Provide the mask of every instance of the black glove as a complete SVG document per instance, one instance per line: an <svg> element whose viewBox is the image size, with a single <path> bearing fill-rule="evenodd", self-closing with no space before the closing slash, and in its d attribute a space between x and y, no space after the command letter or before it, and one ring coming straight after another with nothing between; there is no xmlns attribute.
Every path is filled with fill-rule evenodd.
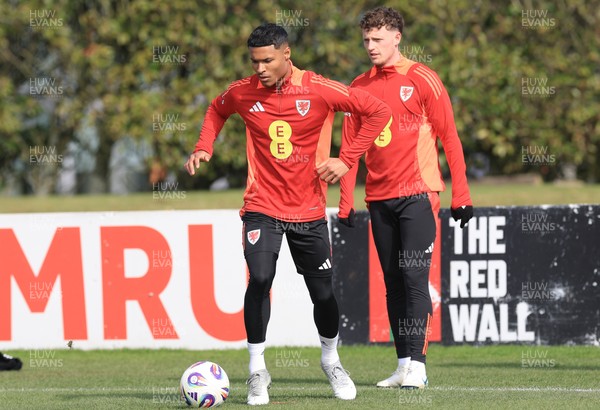
<svg viewBox="0 0 600 410"><path fill-rule="evenodd" d="M465 206L462 206L458 208L454 209L451 208L451 214L452 218L456 221L461 220L460 228L464 228L468 222L473 216L473 207L469 205Z"/></svg>
<svg viewBox="0 0 600 410"><path fill-rule="evenodd" d="M344 225L348 227L353 228L354 226L355 212L356 211L352 208L349 213L348 217L346 218L339 218L339 222Z"/></svg>

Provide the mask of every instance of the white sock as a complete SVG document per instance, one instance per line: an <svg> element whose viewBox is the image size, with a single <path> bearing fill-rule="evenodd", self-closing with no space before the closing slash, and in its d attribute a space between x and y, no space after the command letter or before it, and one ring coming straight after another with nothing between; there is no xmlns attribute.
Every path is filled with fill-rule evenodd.
<svg viewBox="0 0 600 410"><path fill-rule="evenodd" d="M421 362L417 361L411 361L411 363L410 365L412 369L417 371L424 372L425 372L425 364Z"/></svg>
<svg viewBox="0 0 600 410"><path fill-rule="evenodd" d="M339 334L332 338L326 338L320 335L319 336L321 343L322 352L321 359L321 363L327 365L332 364L339 360L339 356L337 350L337 346L339 338Z"/></svg>
<svg viewBox="0 0 600 410"><path fill-rule="evenodd" d="M265 342L260 343L247 343L249 353L250 357L249 366L249 370L250 374L256 373L258 370L266 369L266 365L264 357L265 346Z"/></svg>
<svg viewBox="0 0 600 410"><path fill-rule="evenodd" d="M398 358L398 368L404 367L410 365L411 361L411 357L406 357L404 358Z"/></svg>

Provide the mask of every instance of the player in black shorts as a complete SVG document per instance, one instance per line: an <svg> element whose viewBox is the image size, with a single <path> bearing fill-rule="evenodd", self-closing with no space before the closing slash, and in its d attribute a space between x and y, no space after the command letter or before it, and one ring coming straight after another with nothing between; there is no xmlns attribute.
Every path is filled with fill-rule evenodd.
<svg viewBox="0 0 600 410"><path fill-rule="evenodd" d="M289 222L257 212L246 212L243 216L243 238L244 254L250 275L244 302L244 317L250 353L250 366L264 366L264 349L267 327L270 316L270 299L269 294L276 271L276 265L284 233L298 273L302 274L314 306L313 313L322 346L321 363L326 374L334 374L332 385L337 398L352 399L356 396L355 386L341 365L337 351L339 323L339 314L337 302L333 293L332 280L331 249L326 219L306 222ZM255 354L257 350L263 354Z"/></svg>
<svg viewBox="0 0 600 410"><path fill-rule="evenodd" d="M391 110L382 102L365 91L350 89L344 85L293 65L286 30L274 23L265 23L254 30L248 39L248 47L254 75L233 82L226 91L213 100L206 114L198 142L185 167L192 176L202 162L208 162L212 155L214 142L227 119L236 112L246 123L248 174L243 209L245 255L250 275L244 306L244 315L250 357L248 387L248 405L260 405L269 403L268 387L271 380L264 361L265 335L270 313L269 295L283 234L286 235L297 270L303 275L314 305L314 317L322 347L321 364L337 398L351 400L356 397L356 387L341 364L337 352L339 312L332 289L331 268L331 254L325 212L327 183L335 183L355 165L389 121ZM333 111L354 113L364 119L355 139L341 150L339 158L329 158Z"/></svg>
<svg viewBox="0 0 600 410"><path fill-rule="evenodd" d="M242 217L244 237L244 253L250 273L250 281L245 298L245 319L249 343L260 343L265 340L267 325L270 314L270 304L269 293L275 274L276 263L284 234L286 235L291 254L298 272L303 275L314 306L314 320L320 335L332 339L337 336L339 321L338 307L333 292L332 285L331 250L326 219L308 222L288 222L255 212L248 212ZM250 318L261 317L260 321L250 320Z"/></svg>

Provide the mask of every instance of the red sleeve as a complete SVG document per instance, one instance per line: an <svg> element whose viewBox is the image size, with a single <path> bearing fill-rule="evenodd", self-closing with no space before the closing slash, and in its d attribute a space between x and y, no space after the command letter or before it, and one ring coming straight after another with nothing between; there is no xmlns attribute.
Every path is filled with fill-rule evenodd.
<svg viewBox="0 0 600 410"><path fill-rule="evenodd" d="M231 91L237 82L233 82L227 90L212 101L206 113L199 137L194 149L194 153L202 150L208 152L212 157L213 151L213 144L225 122L232 114L236 112L235 107L235 94Z"/></svg>
<svg viewBox="0 0 600 410"><path fill-rule="evenodd" d="M339 157L349 168L353 167L364 153L368 150L375 140L380 134L387 124L392 114L391 109L384 103L366 91L354 88L350 88L338 82L327 79L318 75L314 75L311 80L315 85L320 86L320 93L326 101L333 111L338 111L349 112L363 117L361 126L355 137L350 143L341 150Z"/></svg>
<svg viewBox="0 0 600 410"><path fill-rule="evenodd" d="M353 166L340 180L340 194L339 211L338 216L341 218L347 218L351 209L354 208L354 191L356 183L356 178L358 170L358 166ZM361 122L360 117L347 112L344 117L342 132L341 150L344 150L346 146L350 145L355 136L358 132L361 126Z"/></svg>
<svg viewBox="0 0 600 410"><path fill-rule="evenodd" d="M450 99L447 92L437 74L432 70L420 64L415 71L422 86L423 94L423 99L427 116L433 127L433 133L439 137L442 143L444 149L451 174L452 182L452 199L451 208L457 208L464 205L472 205L466 174L466 168L462 146L457 131Z"/></svg>
<svg viewBox="0 0 600 410"><path fill-rule="evenodd" d="M360 128L349 145L340 151L339 159L351 168L355 165L363 154L368 150L385 127L393 114L389 106L366 91L354 88L350 88L349 106L344 107L343 111L347 111L361 116L362 119Z"/></svg>

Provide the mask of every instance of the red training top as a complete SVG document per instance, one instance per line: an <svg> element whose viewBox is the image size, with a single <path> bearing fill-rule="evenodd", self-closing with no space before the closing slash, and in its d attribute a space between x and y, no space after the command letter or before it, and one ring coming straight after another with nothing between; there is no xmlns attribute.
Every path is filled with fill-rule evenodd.
<svg viewBox="0 0 600 410"><path fill-rule="evenodd" d="M388 106L365 91L349 88L341 83L327 79L310 71L299 70L290 63L292 72L280 87L264 87L255 75L233 82L226 91L212 101L208 109L194 152L202 150L212 155L214 142L228 117L237 112L246 123L248 172L247 185L244 195L244 204L240 214L250 211L259 212L286 221L300 222L317 220L325 217L327 183L319 179L316 167L329 158L334 111L351 112L364 118L357 130L356 137L341 150L339 158L350 168L356 164L385 126L392 114Z"/></svg>
<svg viewBox="0 0 600 410"><path fill-rule="evenodd" d="M457 132L449 96L437 74L426 66L401 56L397 64L381 67L374 67L354 80L350 87L366 90L388 104L394 115L383 131L366 153L366 163L368 171L366 182L366 202L385 200L429 192L439 192L445 190L438 159L437 137L439 136L444 148L452 177L452 208L472 204L466 177L466 169L462 147ZM353 167L341 180L340 217L345 218L354 204L353 196L357 167ZM347 112L344 122L342 148L353 140L361 124L361 118Z"/></svg>

